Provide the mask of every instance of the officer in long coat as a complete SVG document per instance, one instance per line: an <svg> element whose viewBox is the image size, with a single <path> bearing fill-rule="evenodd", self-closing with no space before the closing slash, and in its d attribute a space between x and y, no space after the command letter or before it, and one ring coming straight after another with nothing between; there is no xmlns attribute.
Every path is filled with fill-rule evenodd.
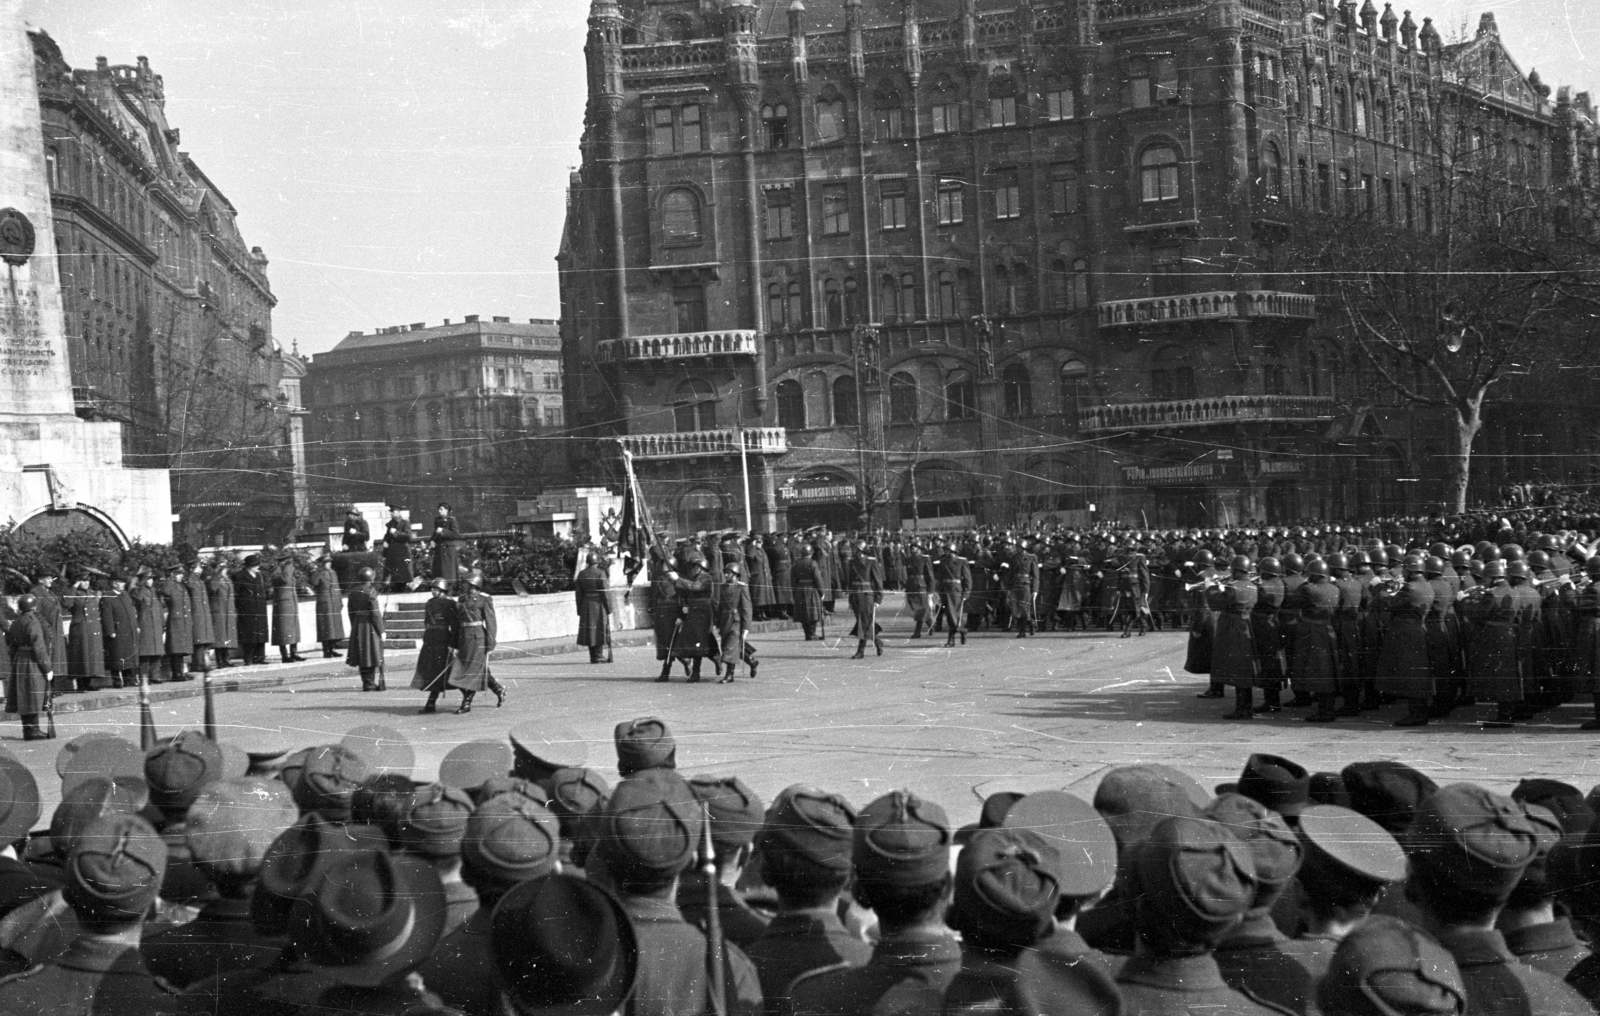
<svg viewBox="0 0 1600 1016"><path fill-rule="evenodd" d="M933 587L939 598L934 628L939 628L942 623L947 634L946 647L955 645L958 634L962 645L967 643L965 600L973 585L972 572L967 561L956 554L951 544L945 543L940 546L939 555L932 563Z"/></svg>
<svg viewBox="0 0 1600 1016"><path fill-rule="evenodd" d="M876 622L876 611L883 599L883 569L878 559L870 553L864 543L856 543L855 554L845 565L845 579L851 607L855 617L858 645L852 659L863 659L869 639L873 644L877 655L882 656L883 644L879 627Z"/></svg>
<svg viewBox="0 0 1600 1016"><path fill-rule="evenodd" d="M171 681L189 680L185 660L194 650L192 609L187 588L183 580L184 568L177 563L167 568L167 577L156 587L166 618L164 650Z"/></svg>
<svg viewBox="0 0 1600 1016"><path fill-rule="evenodd" d="M279 559L272 578L272 610L271 643L279 648L281 660L285 663L305 661L297 652L297 645L301 635L299 623L298 590L298 579L293 558L286 554Z"/></svg>
<svg viewBox="0 0 1600 1016"><path fill-rule="evenodd" d="M410 687L427 692L428 698L420 713L427 714L435 712L438 699L446 688L459 639L459 622L456 602L449 595L449 584L440 578L431 581L431 597L424 606L424 628L422 645Z"/></svg>
<svg viewBox="0 0 1600 1016"><path fill-rule="evenodd" d="M11 662L11 681L16 697L10 706L21 718L24 740L48 739L54 735L40 726L40 715L48 711L52 694L53 650L37 611L37 597L26 593L18 602L19 615L7 631L5 639Z"/></svg>
<svg viewBox="0 0 1600 1016"><path fill-rule="evenodd" d="M325 553L319 559L319 568L311 579L316 605L316 636L323 649L324 658L337 658L341 656L339 649L346 636L344 621L343 601L338 578L332 567L332 556Z"/></svg>
<svg viewBox="0 0 1600 1016"><path fill-rule="evenodd" d="M215 625L210 602L210 592L206 582L203 563L197 559L188 566L184 581L189 597L193 630L193 651L190 662L191 670L203 673L211 670L211 651L216 641Z"/></svg>
<svg viewBox="0 0 1600 1016"><path fill-rule="evenodd" d="M54 590L58 578L55 574L42 570L35 575L35 584L28 592L36 598L39 621L50 641L52 653L53 692L58 693L74 691L74 684L69 671L60 600Z"/></svg>
<svg viewBox="0 0 1600 1016"><path fill-rule="evenodd" d="M1281 686L1286 674L1280 626L1287 590L1282 579L1282 565L1276 557L1263 557L1259 563L1259 579L1257 583L1257 597L1252 616L1252 633L1258 664L1258 686L1264 689L1262 710L1276 712L1280 706Z"/></svg>
<svg viewBox="0 0 1600 1016"><path fill-rule="evenodd" d="M801 541L790 566L790 576L793 592L792 618L801 624L805 640L809 641L819 638L818 627L823 618L822 594L823 580L819 570L819 563L810 544Z"/></svg>
<svg viewBox="0 0 1600 1016"><path fill-rule="evenodd" d="M792 556L786 543L769 533L763 537L764 550L768 561L774 596L774 615L785 619L791 615L794 599L791 575Z"/></svg>
<svg viewBox="0 0 1600 1016"><path fill-rule="evenodd" d="M474 695L486 688L497 696L497 705L503 705L506 691L493 676L489 666L489 655L497 644L497 625L492 598L481 591L483 578L480 572L471 569L463 578L457 606L457 622L459 630L458 654L448 684L463 690L463 702L456 712L469 713Z"/></svg>
<svg viewBox="0 0 1600 1016"><path fill-rule="evenodd" d="M218 669L240 665L229 660L230 651L239 648L238 627L238 616L236 612L234 586L222 562L218 561L211 566L206 584L208 601L212 619L213 647Z"/></svg>
<svg viewBox="0 0 1600 1016"><path fill-rule="evenodd" d="M931 562L920 544L913 539L902 558L904 573L904 591L906 607L912 614L914 623L913 639L921 638L924 628L928 623L930 595L934 582Z"/></svg>
<svg viewBox="0 0 1600 1016"><path fill-rule="evenodd" d="M681 620L673 644L673 656L692 661L689 682L699 682L702 659L717 654L713 620L712 583L705 569L704 559L698 551L689 551L683 566L684 571L669 570L668 575L672 581L677 595ZM670 671L669 659L658 681L665 681Z"/></svg>
<svg viewBox="0 0 1600 1016"><path fill-rule="evenodd" d="M138 679L140 634L136 606L128 591L126 576L115 575L110 578L111 594L101 597L98 604L104 648L105 663L115 688L136 684Z"/></svg>
<svg viewBox="0 0 1600 1016"><path fill-rule="evenodd" d="M1408 700L1410 707L1407 715L1396 721L1396 726L1419 726L1428 723L1432 699L1435 689L1430 667L1425 620L1434 603L1434 590L1423 576L1423 562L1419 555L1404 557L1401 563L1404 582L1387 586L1380 597L1380 607L1387 613L1388 621L1378 662L1377 677L1380 689Z"/></svg>
<svg viewBox="0 0 1600 1016"><path fill-rule="evenodd" d="M608 594L609 580L607 571L600 566L600 556L590 551L585 557L585 567L574 580L574 590L579 626L577 634L577 645L588 647L590 664L606 663L606 650L610 642L611 607Z"/></svg>
<svg viewBox="0 0 1600 1016"><path fill-rule="evenodd" d="M406 589L412 580L411 545L413 539L409 522L403 516L400 506L390 505L391 515L385 525L385 533L383 539L383 560L388 590L399 591Z"/></svg>
<svg viewBox="0 0 1600 1016"><path fill-rule="evenodd" d="M462 540L456 519L450 514L451 508L448 503L440 503L434 522L432 567L433 576L453 583L458 579L460 567L460 547Z"/></svg>
<svg viewBox="0 0 1600 1016"><path fill-rule="evenodd" d="M771 613L775 600L773 585L766 554L757 538L752 536L745 542L743 552L744 565L741 570L747 582L747 588L757 617L764 619Z"/></svg>
<svg viewBox="0 0 1600 1016"><path fill-rule="evenodd" d="M1215 616L1211 669L1212 682L1235 687L1236 708L1224 718L1249 719L1254 717L1253 692L1261 680L1253 628L1259 593L1258 586L1249 579L1251 560L1240 554L1231 560L1230 579L1207 592L1207 604Z"/></svg>
<svg viewBox="0 0 1600 1016"><path fill-rule="evenodd" d="M139 633L139 652L140 666L143 679L150 684L162 683L159 668L165 654L165 611L160 597L154 583L155 577L153 571L147 567L142 567L137 572L136 583L130 592L136 608Z"/></svg>
<svg viewBox="0 0 1600 1016"><path fill-rule="evenodd" d="M358 668L362 682L362 691L381 691L386 689L381 672L384 665L384 623L379 598L374 587L375 573L371 568L362 568L358 574L358 584L350 590L346 601L350 623L349 647L346 656L347 665Z"/></svg>
<svg viewBox="0 0 1600 1016"><path fill-rule="evenodd" d="M1040 569L1038 559L1026 545L1019 545L1016 552L1006 562L1005 576L1011 616L1016 624L1018 639L1037 633L1035 613L1035 596L1039 588ZM1143 630L1143 620L1141 619L1141 634Z"/></svg>
<svg viewBox="0 0 1600 1016"><path fill-rule="evenodd" d="M68 639L68 668L77 691L88 691L104 685L108 676L105 664L103 631L100 618L99 596L90 590L89 576L79 572L71 586L63 593L62 604L69 616L70 628Z"/></svg>
<svg viewBox="0 0 1600 1016"><path fill-rule="evenodd" d="M1297 693L1302 691L1315 698L1317 711L1307 718L1307 722L1332 722L1338 717L1334 700L1342 690L1349 695L1340 666L1341 662L1334 625L1340 602L1340 589L1329 581L1329 569L1326 561L1318 559L1306 566L1306 580L1295 593L1294 668ZM1346 705L1355 705L1347 696Z"/></svg>
<svg viewBox="0 0 1600 1016"><path fill-rule="evenodd" d="M271 636L268 612L272 591L261 571L260 555L252 554L244 557L242 570L233 577L234 593L237 610L237 633L245 664L265 664L265 646Z"/></svg>
<svg viewBox="0 0 1600 1016"><path fill-rule="evenodd" d="M754 649L748 645L747 635L754 616L754 608L748 587L742 579L740 566L735 560L724 564L724 580L717 589L714 606L714 620L717 627L721 652L713 667L721 676L720 683L729 683L733 681L737 664L742 661L748 665L750 678L755 678L758 666Z"/></svg>
<svg viewBox="0 0 1600 1016"><path fill-rule="evenodd" d="M816 565L822 609L827 613L833 613L837 595L837 570L836 551L828 531L824 528L813 545L812 554Z"/></svg>

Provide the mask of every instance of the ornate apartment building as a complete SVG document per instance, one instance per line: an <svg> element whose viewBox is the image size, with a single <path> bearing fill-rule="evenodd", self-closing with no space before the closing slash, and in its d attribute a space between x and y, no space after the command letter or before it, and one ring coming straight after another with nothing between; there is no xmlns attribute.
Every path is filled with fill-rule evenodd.
<svg viewBox="0 0 1600 1016"><path fill-rule="evenodd" d="M566 480L566 450L558 437L565 429L559 324L546 318L515 322L500 315L486 321L475 315L429 327L424 322L350 333L329 352L313 356L301 386L308 415L306 430L314 512L342 517L342 505L384 501L409 509L414 520L432 519L437 502L448 501L470 530L501 530L517 513L517 503Z"/></svg>
<svg viewBox="0 0 1600 1016"><path fill-rule="evenodd" d="M1314 284L1284 259L1297 218L1363 210L1386 229L1434 230L1441 99L1469 87L1512 140L1520 174L1535 191L1560 188L1594 167L1595 113L1586 96L1551 92L1512 62L1489 15L1472 38L1447 46L1429 19L1320 0L592 0L587 48L589 98L580 169L573 174L561 256L563 350L572 422L596 440L590 478L614 475L621 448L631 452L647 498L662 521L689 530L742 522L746 499L757 528L871 522L941 527L1051 515L1078 522L1107 517L1167 526L1340 517L1429 507L1440 468L1436 418L1382 398L1372 377L1342 356ZM1521 432L1485 433L1502 463L1517 455Z"/></svg>
<svg viewBox="0 0 1600 1016"><path fill-rule="evenodd" d="M67 336L77 410L82 418L119 420L130 465L171 468L179 535L193 542L278 539L295 525L297 485L290 410L280 388L286 356L272 338L271 313L275 304L261 247L249 247L237 227L237 210L188 154L179 150L180 134L166 119L164 81L141 56L134 65L111 65L101 56L93 69L73 69L46 32L31 33L39 87Z"/></svg>

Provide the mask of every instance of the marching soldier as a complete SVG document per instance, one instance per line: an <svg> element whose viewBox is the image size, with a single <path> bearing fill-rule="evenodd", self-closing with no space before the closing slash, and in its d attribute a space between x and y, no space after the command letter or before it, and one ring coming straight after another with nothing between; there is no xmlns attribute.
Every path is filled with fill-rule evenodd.
<svg viewBox="0 0 1600 1016"><path fill-rule="evenodd" d="M793 619L801 624L805 641L811 641L821 637L818 633L818 625L823 621L823 579L813 547L803 540L797 548L790 565L790 579L793 589Z"/></svg>
<svg viewBox="0 0 1600 1016"><path fill-rule="evenodd" d="M98 603L106 664L114 689L137 684L139 663L139 631L136 607L127 590L127 578L119 573L110 578L111 594L101 597Z"/></svg>
<svg viewBox="0 0 1600 1016"><path fill-rule="evenodd" d="M448 596L448 584L442 579L433 579L431 585L431 597L424 606L424 630L422 643L411 686L428 694L428 700L419 713L430 714L436 711L437 700L446 688L454 656L454 648L459 642L458 616L455 601Z"/></svg>
<svg viewBox="0 0 1600 1016"><path fill-rule="evenodd" d="M340 645L346 638L343 614L343 602L338 577L332 566L332 556L325 552L318 559L318 568L311 581L316 603L316 636L323 649L324 658L337 658L341 656Z"/></svg>
<svg viewBox="0 0 1600 1016"><path fill-rule="evenodd" d="M488 657L497 644L497 625L492 599L481 591L482 573L473 568L464 575L457 605L457 621L459 632L458 659L448 683L463 691L463 701L456 713L469 713L474 694L486 688L496 695L498 707L504 705L506 690L490 672Z"/></svg>
<svg viewBox="0 0 1600 1016"><path fill-rule="evenodd" d="M933 562L932 568L935 592L939 595L935 629L943 623L948 634L946 647L954 646L958 635L962 645L966 644L965 610L964 601L972 586L972 575L967 561L956 555L951 544L945 543L940 546L940 557Z"/></svg>
<svg viewBox="0 0 1600 1016"><path fill-rule="evenodd" d="M350 590L347 602L350 620L349 650L346 656L347 665L359 668L363 692L387 690L381 672L384 665L384 624L378 597L374 587L375 573L372 568L362 568L358 574L358 585Z"/></svg>
<svg viewBox="0 0 1600 1016"><path fill-rule="evenodd" d="M1011 614L1016 623L1018 639L1037 634L1037 626L1035 612L1035 598L1039 585L1039 560L1023 543L1008 562L1008 571Z"/></svg>
<svg viewBox="0 0 1600 1016"><path fill-rule="evenodd" d="M907 609L911 611L914 621L913 639L921 638L928 621L929 595L934 583L931 563L919 541L912 540L902 559L902 565L905 573L904 590Z"/></svg>
<svg viewBox="0 0 1600 1016"><path fill-rule="evenodd" d="M732 683L738 662L748 664L750 678L755 678L758 665L753 648L749 647L747 640L748 632L753 619L753 608L749 588L741 579L741 570L738 561L729 560L724 566L724 581L717 588L714 606L714 619L717 626L721 653L714 663L714 672L721 675L719 683Z"/></svg>
<svg viewBox="0 0 1600 1016"><path fill-rule="evenodd" d="M606 654L610 641L611 606L608 595L609 582L607 572L600 565L600 556L592 551L585 554L585 567L574 579L574 588L579 624L576 644L588 647L590 664L607 663Z"/></svg>
<svg viewBox="0 0 1600 1016"><path fill-rule="evenodd" d="M193 627L193 615L187 587L183 581L184 567L175 562L167 568L167 576L157 588L166 618L166 628L164 648L171 681L189 681L186 663L187 657L194 652Z"/></svg>
<svg viewBox="0 0 1600 1016"><path fill-rule="evenodd" d="M1184 669L1187 673L1211 674L1214 639L1215 617L1207 603L1207 590L1221 581L1220 573L1214 566L1215 560L1211 551L1201 548L1194 552L1193 560L1185 563L1181 576L1188 601L1189 624ZM1224 685L1213 676L1206 690L1195 697L1203 699L1220 698L1225 696Z"/></svg>
<svg viewBox="0 0 1600 1016"><path fill-rule="evenodd" d="M1113 608L1113 615L1122 612L1122 638L1131 637L1131 628L1136 619L1141 638L1148 631L1153 621L1149 604L1150 577L1147 559L1132 546L1125 551L1123 563L1117 568L1117 606Z"/></svg>
<svg viewBox="0 0 1600 1016"><path fill-rule="evenodd" d="M1063 559L1063 571L1060 598L1056 606L1065 619L1067 630L1088 630L1088 616L1086 611L1088 600L1088 576L1087 563L1080 553L1076 543L1069 543Z"/></svg>
<svg viewBox="0 0 1600 1016"><path fill-rule="evenodd" d="M705 571L704 557L697 549L687 552L682 575L669 565L666 576L675 592L679 618L675 623L667 656L656 682L667 682L673 659L692 660L689 683L700 682L701 660L716 653L713 629L712 583Z"/></svg>
<svg viewBox="0 0 1600 1016"><path fill-rule="evenodd" d="M868 554L865 544L858 542L855 547L856 553L845 566L846 581L852 610L856 619L858 646L852 659L864 659L864 651L869 639L873 642L878 656L883 654L883 643L880 631L875 619L877 606L881 604L883 595L883 575L881 566L877 559Z"/></svg>

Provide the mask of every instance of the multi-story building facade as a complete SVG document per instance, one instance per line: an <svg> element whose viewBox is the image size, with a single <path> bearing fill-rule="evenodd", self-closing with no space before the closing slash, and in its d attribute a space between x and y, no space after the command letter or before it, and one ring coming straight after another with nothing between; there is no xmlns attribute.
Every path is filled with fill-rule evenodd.
<svg viewBox="0 0 1600 1016"><path fill-rule="evenodd" d="M93 69L73 69L47 33L31 32L40 96L67 336L78 415L120 421L129 464L170 467L180 535L192 541L278 539L295 525L293 458L277 438L285 431L289 413L277 395L286 357L271 336L271 313L275 304L262 248L248 246L237 227L237 209L179 145L179 131L166 119L164 81L141 56L134 65L111 65L101 56Z"/></svg>
<svg viewBox="0 0 1600 1016"><path fill-rule="evenodd" d="M1426 507L1436 464L1435 417L1378 399L1373 377L1345 355L1315 289L1285 258L1296 219L1363 208L1387 228L1434 229L1439 103L1453 89L1475 88L1514 139L1531 188L1566 186L1594 156L1594 113L1586 95L1557 97L1516 68L1488 17L1474 38L1446 47L1434 25L1344 0L593 0L588 41L589 95L581 168L573 175L561 258L565 365L575 424L596 438L595 472L629 449L656 514L685 529L742 521L746 482L756 526L855 523L1013 521L1047 512L1076 522L1111 516L1163 526L1342 516Z"/></svg>
<svg viewBox="0 0 1600 1016"><path fill-rule="evenodd" d="M501 530L516 514L516 501L533 497L545 487L566 482L560 327L548 318L517 322L502 316L486 321L475 315L430 327L422 323L380 328L370 334L351 332L331 351L313 356L301 386L308 413L306 431L314 513L358 502L386 501L409 509L416 520L431 518L438 501L448 501L471 530Z"/></svg>

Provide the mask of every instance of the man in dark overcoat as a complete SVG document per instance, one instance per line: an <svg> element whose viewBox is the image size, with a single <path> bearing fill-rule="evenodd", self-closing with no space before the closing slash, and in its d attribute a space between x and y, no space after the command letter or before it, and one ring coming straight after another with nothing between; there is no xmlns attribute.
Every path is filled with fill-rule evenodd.
<svg viewBox="0 0 1600 1016"><path fill-rule="evenodd" d="M713 628L712 582L706 573L703 555L698 550L687 552L682 574L669 567L667 574L677 594L681 619L673 641L672 656L692 661L689 682L694 683L700 680L701 661L706 657L715 655L717 651ZM657 682L667 681L670 671L671 657L665 663Z"/></svg>
<svg viewBox="0 0 1600 1016"><path fill-rule="evenodd" d="M460 567L460 548L462 539L457 521L451 514L451 506L447 503L440 503L434 522L432 567L433 576L453 583L458 580Z"/></svg>
<svg viewBox="0 0 1600 1016"><path fill-rule="evenodd" d="M73 577L73 581L62 597L62 604L70 619L70 630L68 638L68 669L77 691L88 691L107 683L102 630L100 622L99 596L90 589L89 574L79 571Z"/></svg>
<svg viewBox="0 0 1600 1016"><path fill-rule="evenodd" d="M174 563L167 570L167 577L156 587L166 615L166 627L164 649L171 681L189 680L186 665L187 657L194 651L193 626L193 614L187 588L183 580L184 569L182 565Z"/></svg>
<svg viewBox="0 0 1600 1016"><path fill-rule="evenodd" d="M305 658L298 654L297 647L300 637L298 587L298 575L293 557L285 552L279 559L272 578L272 611L271 642L279 649L282 663L304 662Z"/></svg>
<svg viewBox="0 0 1600 1016"><path fill-rule="evenodd" d="M208 602L212 619L213 647L218 669L240 665L229 660L230 651L239 648L238 627L238 616L236 612L234 586L222 561L217 561L210 568L206 584Z"/></svg>
<svg viewBox="0 0 1600 1016"><path fill-rule="evenodd" d="M376 574L371 568L362 568L358 574L358 584L350 590L346 601L350 623L350 637L346 657L347 665L358 668L361 678L363 691L384 691L386 686L381 674L384 663L384 624L380 602L375 586Z"/></svg>
<svg viewBox="0 0 1600 1016"><path fill-rule="evenodd" d="M149 567L142 567L137 572L136 583L131 592L137 615L139 631L139 655L141 672L144 680L150 684L162 683L160 665L165 655L165 610L155 585L155 574Z"/></svg>
<svg viewBox="0 0 1600 1016"><path fill-rule="evenodd" d="M346 637L343 613L343 601L337 575L332 566L332 555L325 553L318 560L319 567L311 580L316 602L316 638L322 646L324 658L337 658L342 655L339 650L340 644Z"/></svg>
<svg viewBox="0 0 1600 1016"><path fill-rule="evenodd" d="M503 705L506 691L493 676L489 668L488 657L497 644L497 624L492 599L481 591L483 579L481 572L470 570L463 578L457 606L457 621L459 632L458 657L448 682L463 691L463 701L456 713L469 713L474 695L486 688L497 696L497 705Z"/></svg>
<svg viewBox="0 0 1600 1016"><path fill-rule="evenodd" d="M54 589L59 577L52 572L41 570L35 574L35 584L28 592L36 598L39 621L50 641L52 652L51 667L54 685L53 691L57 693L71 692L74 688L67 661L66 640L63 628L60 601Z"/></svg>
<svg viewBox="0 0 1600 1016"><path fill-rule="evenodd" d="M383 539L383 560L387 586L390 591L404 591L412 581L411 549L412 535L409 521L404 517L400 506L390 505L391 514L385 525L385 533Z"/></svg>
<svg viewBox="0 0 1600 1016"><path fill-rule="evenodd" d="M455 648L459 643L459 629L456 603L449 595L449 585L443 579L433 579L431 585L432 596L424 606L424 628L422 644L411 684L412 688L425 691L429 697L420 714L429 714L436 711L437 700L446 688L455 653Z"/></svg>
<svg viewBox="0 0 1600 1016"><path fill-rule="evenodd" d="M128 591L126 576L120 575L111 576L111 593L100 598L99 606L106 667L111 676L113 687L119 688L137 683L139 663L139 630L136 607Z"/></svg>
<svg viewBox="0 0 1600 1016"><path fill-rule="evenodd" d="M348 510L342 536L342 548L345 552L364 553L368 550L370 539L370 529L368 524L356 508L352 507Z"/></svg>
<svg viewBox="0 0 1600 1016"><path fill-rule="evenodd" d="M245 664L265 665L265 646L270 636L268 608L271 596L271 589L261 571L261 557L255 553L244 558L242 571L233 576L234 595L237 612L237 633Z"/></svg>
<svg viewBox="0 0 1600 1016"><path fill-rule="evenodd" d="M611 609L607 590L609 585L607 571L601 567L599 555L591 551L585 555L585 567L573 581L579 625L576 644L588 647L590 664L606 663L606 651L610 637L609 633Z"/></svg>
<svg viewBox="0 0 1600 1016"><path fill-rule="evenodd" d="M210 602L210 596L205 577L203 563L197 558L187 566L183 582L187 590L190 604L193 632L193 649L190 661L190 670L206 674L211 668L211 651L216 639L214 622Z"/></svg>
<svg viewBox="0 0 1600 1016"><path fill-rule="evenodd" d="M21 718L24 740L48 739L55 735L41 727L40 715L48 711L52 694L51 683L53 672L52 648L37 612L37 598L29 594L20 597L18 605L19 615L12 623L5 636L11 662L11 682L17 698L9 705Z"/></svg>

